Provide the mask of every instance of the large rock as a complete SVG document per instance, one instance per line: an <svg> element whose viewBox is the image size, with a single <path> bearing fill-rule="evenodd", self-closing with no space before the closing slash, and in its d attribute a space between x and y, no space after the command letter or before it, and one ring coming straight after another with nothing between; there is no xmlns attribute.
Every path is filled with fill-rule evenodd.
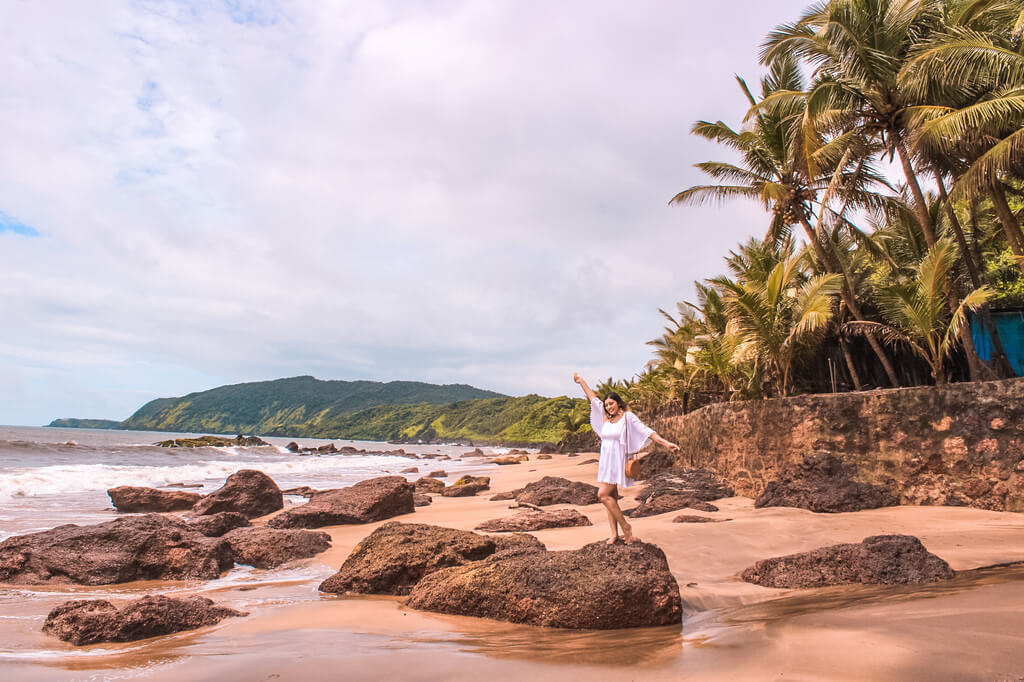
<svg viewBox="0 0 1024 682"><path fill-rule="evenodd" d="M286 511L269 520L268 525L274 528L316 528L333 525L370 523L414 511L414 486L401 476L385 476L362 481L346 488L319 491L305 504Z"/></svg>
<svg viewBox="0 0 1024 682"><path fill-rule="evenodd" d="M539 480L529 484L519 491L515 498L520 504L529 504L537 506L547 506L557 504L590 505L598 502L597 487L583 482L575 481L559 477L545 476Z"/></svg>
<svg viewBox="0 0 1024 682"><path fill-rule="evenodd" d="M291 560L309 558L330 548L331 539L329 534L321 531L278 529L261 527L237 528L227 533L223 538L229 543L235 563L246 564L263 569L274 568Z"/></svg>
<svg viewBox="0 0 1024 682"><path fill-rule="evenodd" d="M489 485L473 483L468 484L447 486L442 492L443 497L461 497L474 496L478 493L489 489Z"/></svg>
<svg viewBox="0 0 1024 682"><path fill-rule="evenodd" d="M670 493L651 498L634 508L625 512L624 515L636 518L647 517L666 513L686 508L710 512L718 511L718 507L689 495L677 494Z"/></svg>
<svg viewBox="0 0 1024 682"><path fill-rule="evenodd" d="M806 588L857 583L870 584L918 584L950 579L955 574L947 563L937 556L928 552L916 537L904 535L881 535L867 538L860 543L840 544L821 548L808 552L763 560L744 570L741 575L742 580L764 586L784 588Z"/></svg>
<svg viewBox="0 0 1024 682"><path fill-rule="evenodd" d="M169 491L146 487L120 486L108 490L107 492L111 499L112 505L120 512L170 512L190 509L202 496L196 493L177 490Z"/></svg>
<svg viewBox="0 0 1024 682"><path fill-rule="evenodd" d="M677 495L692 498L699 501L709 501L734 496L734 490L710 472L703 469L687 468L667 471L654 475L646 481L637 498L639 502L649 502L663 495Z"/></svg>
<svg viewBox="0 0 1024 682"><path fill-rule="evenodd" d="M91 526L63 525L47 531L12 537L0 543L0 582L20 584L64 583L100 585L142 580L214 579L233 565L230 547L222 538L208 538L176 518L151 514L121 518Z"/></svg>
<svg viewBox="0 0 1024 682"><path fill-rule="evenodd" d="M321 591L333 593L389 594L404 595L425 575L440 569L482 559L496 552L496 543L490 538L472 532L422 524L391 522L379 527L357 545L336 574L324 581L320 586Z"/></svg>
<svg viewBox="0 0 1024 682"><path fill-rule="evenodd" d="M499 535L486 536L496 544L496 553L512 550L519 551L545 551L546 547L541 541L534 536L527 533L512 532Z"/></svg>
<svg viewBox="0 0 1024 682"><path fill-rule="evenodd" d="M579 550L561 551L503 552L481 561L438 571L424 577L412 590L407 604L416 609L551 627L582 629L610 629L677 624L682 620L680 592L663 552L656 546L640 542L629 545L608 545L603 541L587 545Z"/></svg>
<svg viewBox="0 0 1024 682"><path fill-rule="evenodd" d="M43 632L76 645L84 645L102 642L127 642L212 625L227 617L236 617L249 615L229 608L216 606L211 600L201 597L172 598L158 595L145 597L131 602L119 609L106 600L81 600L69 601L55 608L49 613L43 626Z"/></svg>
<svg viewBox="0 0 1024 682"><path fill-rule="evenodd" d="M424 477L417 480L414 484L416 491L423 493L442 493L446 486L444 482L432 477Z"/></svg>
<svg viewBox="0 0 1024 682"><path fill-rule="evenodd" d="M229 511L241 513L249 519L265 515L283 508L283 496L281 491L273 480L264 473L254 470L241 470L228 477L222 487L199 500L192 508L195 515L206 515Z"/></svg>
<svg viewBox="0 0 1024 682"><path fill-rule="evenodd" d="M780 506L804 508L814 512L848 512L897 505L899 500L885 488L853 480L851 470L844 465L841 459L830 453L816 453L804 457L802 462L784 468L776 481L770 481L755 501L756 508Z"/></svg>
<svg viewBox="0 0 1024 682"><path fill-rule="evenodd" d="M251 526L250 522L244 515L237 512L220 512L207 516L201 516L189 521L187 526L209 537L219 537L232 530Z"/></svg>
<svg viewBox="0 0 1024 682"><path fill-rule="evenodd" d="M560 509L558 510L530 511L521 512L508 517L486 521L477 526L475 530L487 532L518 532L533 531L554 528L589 526L593 525L589 518L574 509Z"/></svg>

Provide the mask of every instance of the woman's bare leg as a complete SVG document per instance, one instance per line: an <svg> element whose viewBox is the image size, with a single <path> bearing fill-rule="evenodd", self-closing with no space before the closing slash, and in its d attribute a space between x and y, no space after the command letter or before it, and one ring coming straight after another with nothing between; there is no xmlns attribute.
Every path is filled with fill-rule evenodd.
<svg viewBox="0 0 1024 682"><path fill-rule="evenodd" d="M617 486L613 484L601 483L598 493L599 499L606 509L608 514L609 522L612 532L612 537L608 540L608 544L612 544L618 539L618 528L622 529L624 538L627 544L632 544L635 540L632 535L631 530L631 526L627 523L617 502L618 496Z"/></svg>

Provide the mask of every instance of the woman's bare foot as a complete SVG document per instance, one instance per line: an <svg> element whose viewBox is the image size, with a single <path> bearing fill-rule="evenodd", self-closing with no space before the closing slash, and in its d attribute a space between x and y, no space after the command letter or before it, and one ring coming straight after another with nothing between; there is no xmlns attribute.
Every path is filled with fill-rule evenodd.
<svg viewBox="0 0 1024 682"><path fill-rule="evenodd" d="M616 535L615 537L609 538L606 542L607 545L613 545L619 540L619 536Z"/></svg>
<svg viewBox="0 0 1024 682"><path fill-rule="evenodd" d="M625 544L630 545L640 540L632 534L631 526L623 529L623 537Z"/></svg>

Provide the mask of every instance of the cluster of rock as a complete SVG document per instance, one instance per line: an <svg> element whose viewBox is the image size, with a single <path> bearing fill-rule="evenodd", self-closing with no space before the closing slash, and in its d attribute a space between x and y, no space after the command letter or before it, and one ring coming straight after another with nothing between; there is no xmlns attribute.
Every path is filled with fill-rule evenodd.
<svg viewBox="0 0 1024 682"><path fill-rule="evenodd" d="M867 538L860 543L838 544L803 553L766 559L743 571L740 576L745 581L764 586L783 588L807 588L849 584L921 584L954 578L954 572L944 560L926 550L918 538L906 535L881 535Z"/></svg>
<svg viewBox="0 0 1024 682"><path fill-rule="evenodd" d="M257 437L251 436L247 437L240 435L233 439L217 436L208 435L195 438L185 438L165 440L154 443L155 446L172 448L183 447L191 448L202 447L229 447L233 446L250 447L268 446L271 444Z"/></svg>
<svg viewBox="0 0 1024 682"><path fill-rule="evenodd" d="M802 461L783 468L777 480L769 482L755 501L756 508L781 506L802 508L815 512L831 513L856 511L898 505L898 498L888 490L882 487L854 480L851 468L846 466L841 459L829 452L820 452L804 456Z"/></svg>
<svg viewBox="0 0 1024 682"><path fill-rule="evenodd" d="M558 504L587 505L598 503L597 487L586 483L575 481L560 477L545 476L539 480L529 484L523 488L494 495L491 500L514 500L519 504L543 507Z"/></svg>
<svg viewBox="0 0 1024 682"><path fill-rule="evenodd" d="M340 593L409 595L407 605L423 610L553 627L599 629L675 624L682 621L680 592L663 553L657 546L642 543L610 546L602 542L567 551L548 551L536 539L516 538L507 549L494 539L476 533L432 526L391 522L376 530L356 547L337 573L319 586L322 591Z"/></svg>
<svg viewBox="0 0 1024 682"><path fill-rule="evenodd" d="M372 451L351 446L347 446L337 447L333 442L318 446L302 446L293 441L288 443L285 447L288 451L296 454L307 455L369 455L398 456L415 459L421 457L413 453L407 453L402 449L382 451Z"/></svg>
<svg viewBox="0 0 1024 682"><path fill-rule="evenodd" d="M637 496L640 505L623 513L635 518L652 516L688 508L701 511L714 512L719 510L710 501L733 496L734 490L706 469L685 468L666 471L651 477Z"/></svg>

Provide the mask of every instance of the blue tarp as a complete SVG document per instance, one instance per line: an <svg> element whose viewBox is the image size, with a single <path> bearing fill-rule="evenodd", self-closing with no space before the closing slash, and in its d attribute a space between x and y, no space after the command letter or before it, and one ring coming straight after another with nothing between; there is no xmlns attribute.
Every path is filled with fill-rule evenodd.
<svg viewBox="0 0 1024 682"><path fill-rule="evenodd" d="M1014 371L1017 376L1024 376L1024 310L1019 311L990 311L1009 361ZM992 353L992 342L988 332L977 315L970 315L970 321L973 340L979 357L986 362L990 360Z"/></svg>

